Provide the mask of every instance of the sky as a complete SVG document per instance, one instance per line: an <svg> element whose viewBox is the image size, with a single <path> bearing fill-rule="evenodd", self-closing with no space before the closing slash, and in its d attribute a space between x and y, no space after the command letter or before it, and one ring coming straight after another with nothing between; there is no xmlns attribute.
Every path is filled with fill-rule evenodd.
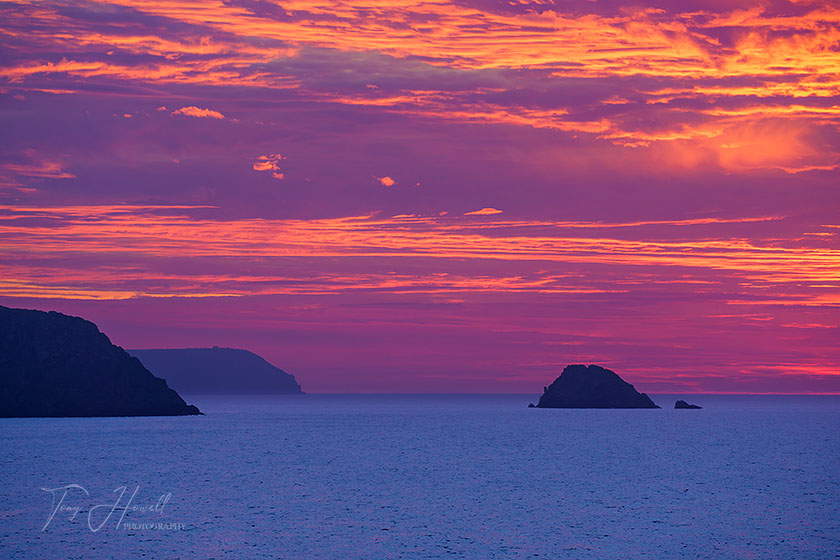
<svg viewBox="0 0 840 560"><path fill-rule="evenodd" d="M803 0L536 0L281 0L55 2L0 2L0 305L66 312L88 318L124 348L236 347L249 349L296 376L306 392L503 392L539 394L568 363L598 363L648 392L839 393L840 385L840 6L835 2Z"/></svg>

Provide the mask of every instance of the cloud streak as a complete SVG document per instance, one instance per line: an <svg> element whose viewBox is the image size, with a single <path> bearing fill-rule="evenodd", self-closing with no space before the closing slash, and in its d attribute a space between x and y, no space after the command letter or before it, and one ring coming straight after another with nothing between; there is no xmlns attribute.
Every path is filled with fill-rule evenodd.
<svg viewBox="0 0 840 560"><path fill-rule="evenodd" d="M641 232L621 237L594 236L574 232L581 229L597 232L605 228L642 230L645 226L687 227L721 223L727 220L701 219L678 222L642 222L621 224L508 221L496 223L462 221L464 219L419 216L384 218L369 216L313 220L242 219L231 221L197 218L177 213L164 215L155 207L111 207L32 209L5 207L0 218L0 237L9 253L29 256L40 254L45 259L65 253L100 255L122 253L137 258L208 258L230 263L227 279L235 277L236 259L264 259L377 258L388 259L423 258L444 262L455 259L540 262L548 266L573 264L627 269L621 279L598 286L597 290L626 291L629 285L651 282L673 282L674 266L684 271L678 282L706 281L736 283L740 290L731 301L747 303L758 295L763 301L804 305L840 305L840 250L806 245L782 247L769 242L719 238L695 238L690 241L665 240ZM440 285L427 275L417 282L433 292L460 289L483 291L532 289L549 292L558 287L551 283L507 282L484 278L474 283L467 278L459 284L442 277ZM342 277L342 289L378 289L365 274L354 283L351 277ZM42 229L30 226L30 218L50 218ZM744 224L767 221L759 217L735 220ZM561 289L594 289L585 283ZM767 293L778 293L778 298L766 298ZM631 271L644 269L638 278ZM825 287L813 290L815 282ZM810 295L803 289L811 283ZM168 290L165 295L179 295Z"/></svg>

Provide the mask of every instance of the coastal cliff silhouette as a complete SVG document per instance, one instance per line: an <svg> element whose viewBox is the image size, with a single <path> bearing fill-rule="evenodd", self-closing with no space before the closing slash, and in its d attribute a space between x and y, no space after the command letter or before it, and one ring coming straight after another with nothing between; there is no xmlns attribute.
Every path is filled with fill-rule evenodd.
<svg viewBox="0 0 840 560"><path fill-rule="evenodd" d="M166 381L151 374L141 362L110 341L95 324L84 319L55 312L0 307L0 417L66 417L195 415L201 413L197 407L186 404L176 391L168 387Z"/></svg>
<svg viewBox="0 0 840 560"><path fill-rule="evenodd" d="M247 350L217 347L209 348L153 349L127 350L130 354L140 359L146 367L156 375L166 378L172 387L185 394L302 394L301 386L297 382L294 376L276 367L258 355Z"/></svg>

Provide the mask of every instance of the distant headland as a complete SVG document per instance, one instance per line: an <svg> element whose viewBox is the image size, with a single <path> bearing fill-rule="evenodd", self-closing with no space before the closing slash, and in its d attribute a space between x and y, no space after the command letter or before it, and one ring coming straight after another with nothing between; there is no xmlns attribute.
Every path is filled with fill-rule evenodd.
<svg viewBox="0 0 840 560"><path fill-rule="evenodd" d="M183 394L302 394L301 386L297 382L294 376L274 366L258 355L246 350L214 346L210 348L153 349L127 350L130 354L140 359L147 368L155 374L166 379L171 386Z"/></svg>
<svg viewBox="0 0 840 560"><path fill-rule="evenodd" d="M536 408L660 408L645 394L638 391L613 371L596 365L568 365L553 383L545 388Z"/></svg>
<svg viewBox="0 0 840 560"><path fill-rule="evenodd" d="M0 417L80 417L194 415L201 414L197 407L186 404L176 391L168 387L166 381L155 376L146 369L141 362L110 342L94 323L81 318L57 313L0 306Z"/></svg>

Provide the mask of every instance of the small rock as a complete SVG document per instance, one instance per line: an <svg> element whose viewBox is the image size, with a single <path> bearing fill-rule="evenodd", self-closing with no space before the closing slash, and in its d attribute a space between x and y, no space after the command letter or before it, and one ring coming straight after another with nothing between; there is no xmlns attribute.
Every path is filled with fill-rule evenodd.
<svg viewBox="0 0 840 560"><path fill-rule="evenodd" d="M681 400L677 400L674 407L676 409L702 409L702 407L698 405L690 404L685 401Z"/></svg>

